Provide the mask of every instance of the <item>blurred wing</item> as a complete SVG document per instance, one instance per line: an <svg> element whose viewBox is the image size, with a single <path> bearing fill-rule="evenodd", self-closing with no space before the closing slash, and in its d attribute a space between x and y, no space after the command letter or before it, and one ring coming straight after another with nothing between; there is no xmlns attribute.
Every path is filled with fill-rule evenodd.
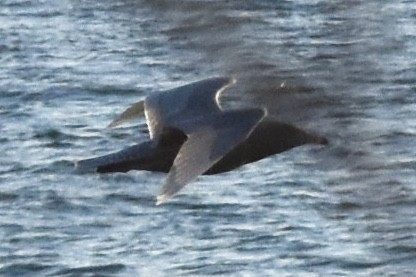
<svg viewBox="0 0 416 277"><path fill-rule="evenodd" d="M236 81L230 78L213 78L196 82L167 91L151 95L145 99L144 108L151 139L158 139L161 134L164 127L169 127L181 130L186 133L195 126L192 123L200 120L210 114L220 112L219 104L217 99L220 93L227 87Z"/></svg>
<svg viewBox="0 0 416 277"><path fill-rule="evenodd" d="M188 134L188 138L180 150L175 160L160 194L157 198L157 205L161 204L165 202L187 184L203 173L207 171L210 167L241 142L246 139L257 124L265 116L265 111L260 109L247 109L243 110L231 111L213 115L210 119L206 119L210 124L201 128L193 133Z"/></svg>
<svg viewBox="0 0 416 277"><path fill-rule="evenodd" d="M144 102L143 100L141 101L136 103L131 106L115 119L108 125L108 128L112 128L120 125L121 124L136 118L144 115Z"/></svg>

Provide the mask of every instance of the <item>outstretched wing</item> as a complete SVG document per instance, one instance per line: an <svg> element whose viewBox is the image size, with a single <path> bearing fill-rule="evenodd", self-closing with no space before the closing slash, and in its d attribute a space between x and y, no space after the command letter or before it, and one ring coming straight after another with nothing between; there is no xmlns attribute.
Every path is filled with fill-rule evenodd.
<svg viewBox="0 0 416 277"><path fill-rule="evenodd" d="M210 167L241 142L246 139L258 123L265 115L265 111L261 109L245 109L243 110L229 111L210 115L210 118L205 118L201 127L187 134L188 138L178 153L161 192L157 198L157 205L162 204L187 184L203 173L207 171Z"/></svg>
<svg viewBox="0 0 416 277"><path fill-rule="evenodd" d="M133 119L145 115L147 122L151 139L158 139L165 127L177 128L186 132L190 125L189 120L196 121L200 118L212 113L220 111L218 100L219 95L223 91L230 85L234 84L235 80L231 78L217 77L196 82L170 90L154 94L147 97L143 100L132 105L114 120L110 123L108 127L114 127Z"/></svg>
<svg viewBox="0 0 416 277"><path fill-rule="evenodd" d="M220 109L218 101L218 97L224 89L235 82L235 79L225 78L212 78L196 82L167 91L151 95L145 99L145 113L149 130L150 137L157 140L165 127L175 128L188 133L193 126L191 122L195 122L214 113L219 113Z"/></svg>

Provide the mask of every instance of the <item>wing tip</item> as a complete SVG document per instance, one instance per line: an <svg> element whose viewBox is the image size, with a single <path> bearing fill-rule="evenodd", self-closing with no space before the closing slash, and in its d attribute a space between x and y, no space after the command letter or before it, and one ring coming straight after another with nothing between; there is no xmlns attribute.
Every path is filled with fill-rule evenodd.
<svg viewBox="0 0 416 277"><path fill-rule="evenodd" d="M159 206L167 202L171 197L171 195L164 193L159 195L156 198L156 206Z"/></svg>
<svg viewBox="0 0 416 277"><path fill-rule="evenodd" d="M74 167L73 172L77 174L81 174L94 173L96 172L96 167L92 164L87 161L89 160L77 160L79 161L74 161Z"/></svg>
<svg viewBox="0 0 416 277"><path fill-rule="evenodd" d="M227 78L229 79L229 85L232 85L236 83L237 81L236 77L232 76Z"/></svg>
<svg viewBox="0 0 416 277"><path fill-rule="evenodd" d="M109 124L105 127L109 129L110 129L114 128L118 126L122 123L120 120L116 119L117 120L114 120Z"/></svg>
<svg viewBox="0 0 416 277"><path fill-rule="evenodd" d="M113 128L119 126L124 123L138 117L145 115L145 108L144 99L140 101L135 103L124 111L107 126L107 128Z"/></svg>

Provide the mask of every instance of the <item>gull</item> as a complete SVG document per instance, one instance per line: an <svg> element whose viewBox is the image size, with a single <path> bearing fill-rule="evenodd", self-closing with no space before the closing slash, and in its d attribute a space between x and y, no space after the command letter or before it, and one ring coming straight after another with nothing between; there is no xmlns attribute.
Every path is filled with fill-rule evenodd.
<svg viewBox="0 0 416 277"><path fill-rule="evenodd" d="M143 100L134 104L109 124L109 127L114 127L140 116L145 116L149 132L149 139L139 144L129 147L118 152L99 157L78 161L76 165L79 172L95 171L99 173L120 172L126 172L133 169L166 172L168 174L161 191L157 197L156 204L160 205L168 200L186 185L190 183L202 174L215 174L231 170L244 165L307 143L326 144L327 140L322 137L308 133L296 127L286 123L280 122L267 114L267 110L261 107L232 109L228 110L222 109L219 99L222 92L237 82L234 78L217 77L199 81L170 90L149 95Z"/></svg>

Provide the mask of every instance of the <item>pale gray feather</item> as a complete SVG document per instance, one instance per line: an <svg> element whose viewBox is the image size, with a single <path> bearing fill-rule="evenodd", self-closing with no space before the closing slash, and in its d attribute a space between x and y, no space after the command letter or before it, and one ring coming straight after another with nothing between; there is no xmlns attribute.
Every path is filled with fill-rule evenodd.
<svg viewBox="0 0 416 277"><path fill-rule="evenodd" d="M160 194L157 198L157 205L162 204L187 184L206 171L227 153L248 137L251 132L258 123L265 115L265 111L261 109L245 109L241 110L223 112L206 116L202 125L188 134L188 139L181 148L175 160ZM194 126L198 126L198 122L194 122Z"/></svg>
<svg viewBox="0 0 416 277"><path fill-rule="evenodd" d="M218 98L222 91L230 85L234 84L235 80L231 78L218 77L200 81L182 86L174 89L157 93L150 95L143 100L136 103L131 106L110 123L108 127L115 127L121 124L141 116L145 115L151 139L157 140L162 132L164 127L168 127L180 129L184 131L192 125L188 123L191 119L196 121L200 117L211 113L220 111L220 107Z"/></svg>
<svg viewBox="0 0 416 277"><path fill-rule="evenodd" d="M151 138L157 140L165 127L176 128L186 133L195 126L195 122L197 122L207 115L220 112L220 107L218 102L218 98L221 92L230 85L234 83L234 79L218 77L200 81L177 88L172 90L151 95L145 99L145 113Z"/></svg>
<svg viewBox="0 0 416 277"><path fill-rule="evenodd" d="M112 128L120 125L121 124L136 118L144 115L144 102L143 100L134 104L127 109L115 119L108 125L108 128Z"/></svg>

